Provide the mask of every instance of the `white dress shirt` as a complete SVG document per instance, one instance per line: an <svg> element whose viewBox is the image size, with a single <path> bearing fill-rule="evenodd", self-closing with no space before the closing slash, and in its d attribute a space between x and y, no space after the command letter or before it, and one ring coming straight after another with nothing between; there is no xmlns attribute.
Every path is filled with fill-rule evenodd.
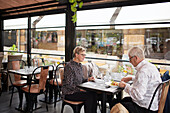
<svg viewBox="0 0 170 113"><path fill-rule="evenodd" d="M128 84L126 84L125 91L126 92L129 94L133 101L134 102L138 105L147 109L148 107L154 92L159 83L161 83L162 82L159 71L158 70L154 65L144 60L143 60L136 66L137 74L136 72L135 78L131 79L133 80L133 84L131 86ZM155 96L155 97L150 110L156 111L157 110L158 110L159 97L159 93L158 92Z"/></svg>

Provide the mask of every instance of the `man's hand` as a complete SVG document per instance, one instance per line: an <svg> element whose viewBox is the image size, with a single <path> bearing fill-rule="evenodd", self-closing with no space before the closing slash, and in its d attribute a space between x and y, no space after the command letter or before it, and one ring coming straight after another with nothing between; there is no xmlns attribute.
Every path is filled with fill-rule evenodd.
<svg viewBox="0 0 170 113"><path fill-rule="evenodd" d="M95 78L92 76L93 77L89 77L88 80L89 81L95 81Z"/></svg>
<svg viewBox="0 0 170 113"><path fill-rule="evenodd" d="M119 83L119 87L124 88L125 88L126 84L126 83L122 81Z"/></svg>
<svg viewBox="0 0 170 113"><path fill-rule="evenodd" d="M130 81L131 79L132 81L132 77L125 77L121 79L121 81L126 82Z"/></svg>

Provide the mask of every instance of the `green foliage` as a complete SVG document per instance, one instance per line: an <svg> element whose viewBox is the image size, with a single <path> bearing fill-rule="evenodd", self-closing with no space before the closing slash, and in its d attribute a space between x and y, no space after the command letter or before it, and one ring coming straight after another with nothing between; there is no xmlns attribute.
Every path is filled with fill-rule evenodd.
<svg viewBox="0 0 170 113"><path fill-rule="evenodd" d="M76 13L77 9L76 7L77 3L76 1L72 6L71 4L71 11L75 13Z"/></svg>
<svg viewBox="0 0 170 113"><path fill-rule="evenodd" d="M77 20L77 15L75 14L72 16L72 20L74 24Z"/></svg>
<svg viewBox="0 0 170 113"><path fill-rule="evenodd" d="M82 0L79 4L79 8L82 8L83 4Z"/></svg>
<svg viewBox="0 0 170 113"><path fill-rule="evenodd" d="M12 47L9 48L10 51L17 51L18 50L15 44L13 44ZM12 55L15 55L13 54L17 52L8 52Z"/></svg>
<svg viewBox="0 0 170 113"><path fill-rule="evenodd" d="M82 8L83 4L83 1L81 0L69 0L69 3L71 3L71 11L75 14L72 16L72 20L74 24L77 20L77 16L76 11L77 13L77 7Z"/></svg>
<svg viewBox="0 0 170 113"><path fill-rule="evenodd" d="M77 0L69 0L70 3L73 3Z"/></svg>

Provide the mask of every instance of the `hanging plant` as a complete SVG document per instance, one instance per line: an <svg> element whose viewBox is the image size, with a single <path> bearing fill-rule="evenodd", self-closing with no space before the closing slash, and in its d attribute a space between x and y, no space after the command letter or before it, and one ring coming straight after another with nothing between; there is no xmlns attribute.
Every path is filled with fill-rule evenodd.
<svg viewBox="0 0 170 113"><path fill-rule="evenodd" d="M69 0L69 2L71 5L71 11L75 14L72 16L72 20L74 24L77 20L77 12L76 14L77 10L77 7L82 8L83 4L83 1L81 0Z"/></svg>

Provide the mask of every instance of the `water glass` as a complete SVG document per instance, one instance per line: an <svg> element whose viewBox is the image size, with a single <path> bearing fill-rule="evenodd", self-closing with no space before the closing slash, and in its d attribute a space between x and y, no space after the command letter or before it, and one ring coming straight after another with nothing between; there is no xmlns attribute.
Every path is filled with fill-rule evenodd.
<svg viewBox="0 0 170 113"><path fill-rule="evenodd" d="M34 69L34 67L33 66L29 66L29 70L31 73Z"/></svg>
<svg viewBox="0 0 170 113"><path fill-rule="evenodd" d="M25 72L28 72L29 71L29 67L27 66L25 66Z"/></svg>

